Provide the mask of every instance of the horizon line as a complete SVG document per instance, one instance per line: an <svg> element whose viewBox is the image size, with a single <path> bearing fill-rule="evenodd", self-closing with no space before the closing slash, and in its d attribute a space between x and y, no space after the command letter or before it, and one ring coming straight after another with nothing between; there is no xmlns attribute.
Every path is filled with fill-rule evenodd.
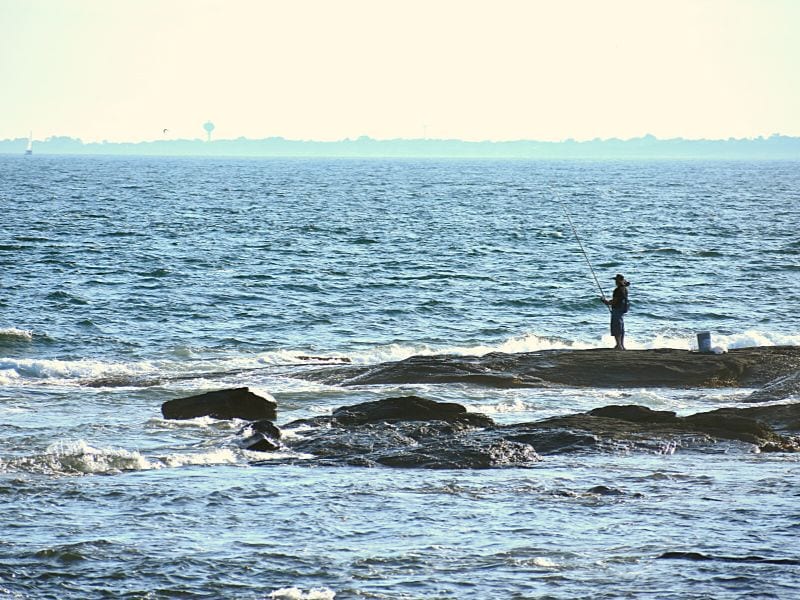
<svg viewBox="0 0 800 600"><path fill-rule="evenodd" d="M588 143L645 141L666 142L680 141L685 142L725 142L764 141L774 139L800 139L800 136L786 135L777 132L769 135L760 135L753 137L701 138L671 137L661 138L649 133L629 138L613 137L606 138L596 137L588 139L565 138L558 140L547 140L531 138L522 138L499 140L488 139L476 140L467 140L459 138L406 137L376 138L366 135L329 140L309 138L290 138L282 136L271 136L256 138L241 136L233 138L205 139L201 137L189 138L156 138L136 141L130 140L126 141L94 140L86 141L81 138L68 135L52 135L38 139L31 136L1 139L0 142L14 142L20 140L30 140L34 142L45 142L56 139L65 140L69 139L85 145L92 144L108 145L117 144L142 144L180 142L201 142L205 143L254 141L279 140L291 142L329 144L353 142L454 142L466 144L505 144L512 143L565 144L581 144Z"/></svg>

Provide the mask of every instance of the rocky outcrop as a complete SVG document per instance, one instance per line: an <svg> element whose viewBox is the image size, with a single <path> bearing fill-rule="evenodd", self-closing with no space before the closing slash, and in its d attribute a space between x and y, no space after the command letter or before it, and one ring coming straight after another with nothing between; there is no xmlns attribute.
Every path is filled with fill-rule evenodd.
<svg viewBox="0 0 800 600"><path fill-rule="evenodd" d="M290 450L315 456L327 463L371 466L378 465L431 468L486 468L495 466L536 462L539 458L530 446L478 434L479 429L494 426L493 420L482 414L468 412L460 404L439 402L415 396L386 399L337 408L330 416L295 421L284 426L285 431L302 427L289 444Z"/></svg>
<svg viewBox="0 0 800 600"><path fill-rule="evenodd" d="M351 426L382 422L391 423L405 421L443 421L451 423L460 423L477 427L481 427L493 425L493 421L489 418L477 413L468 413L465 407L456 403L438 402L416 396L396 397L349 406L341 407L333 411L332 416L338 424Z"/></svg>
<svg viewBox="0 0 800 600"><path fill-rule="evenodd" d="M345 365L309 370L296 376L327 384L348 386L357 385L443 383L461 383L504 388L558 385L602 387L757 387L800 372L800 346L777 346L736 349L723 354L701 353L673 349L631 350L623 352L603 349L581 350L554 350L515 354L493 353L478 357L445 355L429 356L415 356L405 360L370 366ZM795 378L789 385L800 385Z"/></svg>
<svg viewBox="0 0 800 600"><path fill-rule="evenodd" d="M672 411L656 411L637 405L611 405L584 413L552 418L537 422L505 426L506 438L531 445L542 455L576 452L626 450L634 451L673 452L678 449L702 450L712 448L722 441L743 442L764 451L800 452L800 440L775 431L767 422L770 415L786 412L782 410L772 411L773 407L764 407L760 420L746 409L724 409L700 413L680 418Z"/></svg>
<svg viewBox="0 0 800 600"><path fill-rule="evenodd" d="M249 424L238 432L247 436L239 442L240 447L247 450L257 452L272 452L280 449L281 445L280 441L281 435L281 431L272 421L264 419Z"/></svg>
<svg viewBox="0 0 800 600"><path fill-rule="evenodd" d="M236 418L253 421L276 418L276 403L253 393L246 387L232 389L220 390L172 400L163 403L161 409L164 419L188 419L206 416L218 419L231 419Z"/></svg>
<svg viewBox="0 0 800 600"><path fill-rule="evenodd" d="M411 396L387 399L339 408L330 416L292 422L284 426L284 430L296 430L287 445L290 450L311 455L326 464L428 468L484 468L510 466L528 467L551 455L571 453L632 451L666 453L682 450L718 452L721 442L737 444L744 452L752 450L790 452L800 451L800 439L787 435L800 431L800 405L770 406L741 409L724 409L680 417L670 411L656 411L638 405L611 405L587 412L542 420L538 422L499 426L486 416L467 412L464 406ZM782 425L782 434L775 430L771 423Z"/></svg>

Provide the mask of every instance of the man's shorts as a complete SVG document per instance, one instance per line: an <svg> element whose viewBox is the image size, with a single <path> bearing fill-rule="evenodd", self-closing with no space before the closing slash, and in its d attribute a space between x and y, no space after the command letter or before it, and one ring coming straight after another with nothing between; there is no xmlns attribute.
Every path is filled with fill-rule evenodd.
<svg viewBox="0 0 800 600"><path fill-rule="evenodd" d="M625 334L623 314L616 314L612 312L610 324L610 330L612 336L621 336Z"/></svg>

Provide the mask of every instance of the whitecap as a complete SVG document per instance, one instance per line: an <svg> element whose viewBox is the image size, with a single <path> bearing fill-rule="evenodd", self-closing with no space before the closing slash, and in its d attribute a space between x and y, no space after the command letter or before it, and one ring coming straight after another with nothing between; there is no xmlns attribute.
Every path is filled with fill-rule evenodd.
<svg viewBox="0 0 800 600"><path fill-rule="evenodd" d="M557 563L548 558L544 557L533 557L527 562L532 566L544 568L555 568L559 566Z"/></svg>
<svg viewBox="0 0 800 600"><path fill-rule="evenodd" d="M273 591L269 596L270 599L281 600L334 600L336 593L328 588L311 588L308 592L304 592L300 589L296 587L288 587Z"/></svg>
<svg viewBox="0 0 800 600"><path fill-rule="evenodd" d="M740 348L764 346L795 346L800 345L800 335L789 335L776 332L769 332L750 329L740 333L725 335L719 335L712 333L712 341L715 345L725 350Z"/></svg>
<svg viewBox="0 0 800 600"><path fill-rule="evenodd" d="M187 466L208 465L237 464L238 461L235 453L231 449L223 448L210 450L205 452L183 453L177 453L158 458L164 466L172 468Z"/></svg>
<svg viewBox="0 0 800 600"><path fill-rule="evenodd" d="M69 383L77 383L107 379L112 380L117 380L131 379L156 372L156 367L151 363L147 361L133 363L115 363L89 359L69 360L47 359L25 359L4 358L0 360L0 373L4 372L5 376L21 382L32 380L46 380L50 382Z"/></svg>
<svg viewBox="0 0 800 600"><path fill-rule="evenodd" d="M19 328L12 327L8 328L0 329L0 339L8 339L17 340L32 341L33 337L33 332L28 330L19 329Z"/></svg>
<svg viewBox="0 0 800 600"><path fill-rule="evenodd" d="M524 412L533 408L527 404L520 398L516 398L506 401L502 401L492 404L467 404L468 409L472 412L477 412L488 415L495 414Z"/></svg>
<svg viewBox="0 0 800 600"><path fill-rule="evenodd" d="M84 440L68 441L63 440L54 443L47 447L43 454L4 461L2 470L17 470L55 475L111 474L126 471L135 471L159 468L158 464L150 461L138 452L112 448L97 448L90 445Z"/></svg>

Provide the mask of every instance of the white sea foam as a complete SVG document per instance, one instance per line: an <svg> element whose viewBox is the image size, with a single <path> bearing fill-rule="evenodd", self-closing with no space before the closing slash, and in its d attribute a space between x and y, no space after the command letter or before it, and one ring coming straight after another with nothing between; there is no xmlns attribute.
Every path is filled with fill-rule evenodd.
<svg viewBox="0 0 800 600"><path fill-rule="evenodd" d="M494 352L512 353L533 352L552 349L583 349L597 347L597 345L585 342L560 339L530 334L522 336L516 336L492 345L479 344L468 346L447 346L435 347L427 345L403 345L395 344L375 347L375 348L349 355L351 361L355 364L371 364L403 360L416 355L427 356L439 354L450 354L464 356L481 356Z"/></svg>
<svg viewBox="0 0 800 600"><path fill-rule="evenodd" d="M296 587L291 587L280 589L272 592L269 596L270 599L281 600L334 600L336 593L328 588L311 588L308 592L304 592L300 589Z"/></svg>
<svg viewBox="0 0 800 600"><path fill-rule="evenodd" d="M236 455L231 449L224 448L220 448L203 452L181 453L170 454L159 459L164 466L172 468L186 466L209 465L232 464L239 462Z"/></svg>
<svg viewBox="0 0 800 600"><path fill-rule="evenodd" d="M276 460L285 460L289 459L302 460L310 460L316 458L316 456L311 454L287 451L281 452L282 451L265 452L242 450L242 454L247 458L251 460L256 460L260 462Z"/></svg>
<svg viewBox="0 0 800 600"><path fill-rule="evenodd" d="M93 447L84 440L59 441L47 447L43 454L6 461L3 466L4 470L8 468L33 472L61 475L88 474L106 474L157 468L158 465L150 461L138 452L121 449Z"/></svg>
<svg viewBox="0 0 800 600"><path fill-rule="evenodd" d="M765 332L754 330L747 330L741 333L729 335L716 335L711 331L712 344L719 346L724 349L730 349L759 346L776 346L783 345L796 346L800 345L800 335L789 335L771 332Z"/></svg>
<svg viewBox="0 0 800 600"><path fill-rule="evenodd" d="M18 373L12 369L7 370L0 370L0 386L10 386L15 385L19 382L20 378Z"/></svg>
<svg viewBox="0 0 800 600"><path fill-rule="evenodd" d="M13 379L24 380L48 380L62 382L84 380L114 379L118 380L151 374L159 370L153 363L146 361L131 363L118 363L87 359L71 360L41 359L25 359L3 358L0 361L0 375Z"/></svg>
<svg viewBox="0 0 800 600"><path fill-rule="evenodd" d="M492 404L466 404L471 412L477 412L489 415L495 414L512 413L517 413L531 410L531 407L520 397Z"/></svg>
<svg viewBox="0 0 800 600"><path fill-rule="evenodd" d="M538 352L548 350L610 348L615 344L610 334L593 339L573 340L530 333L522 336L516 336L495 344L464 346L450 346L434 347L426 345L390 345L377 347L350 355L353 364L371 364L403 360L415 355L451 354L465 356L482 356L493 352L512 353ZM739 334L727 335L716 335L712 333L712 341L716 352L724 352L729 349L758 346L791 345L800 345L800 335L788 335L777 333L748 330ZM626 340L626 346L630 349L647 349L668 348L690 350L697 350L696 333L684 335L656 335L650 338L639 338L630 334Z"/></svg>
<svg viewBox="0 0 800 600"><path fill-rule="evenodd" d="M209 416L200 416L195 418L185 419L165 419L158 417L152 417L147 421L147 425L151 427L180 430L181 429L193 429L238 430L245 422L239 419L223 420L216 419Z"/></svg>
<svg viewBox="0 0 800 600"><path fill-rule="evenodd" d="M781 345L800 346L800 335L790 335L774 332L768 332L753 330L746 330L740 333L723 335L711 332L712 352L723 353L731 349L764 346L777 346ZM658 335L648 339L638 338L634 335L628 335L625 346L629 349L646 349L667 348L697 351L698 345L695 332L682 336L670 336ZM614 342L612 336L604 336L602 342L595 347L611 347Z"/></svg>
<svg viewBox="0 0 800 600"><path fill-rule="evenodd" d="M102 448L94 446L84 440L62 440L48 446L43 453L30 456L4 460L0 458L0 472L19 471L52 475L101 475L116 474L127 471L140 471L188 466L236 464L241 461L236 452L228 448L216 448L207 450L181 453L174 453L159 457L146 457L139 452L116 448Z"/></svg>
<svg viewBox="0 0 800 600"><path fill-rule="evenodd" d="M544 568L555 568L559 566L557 563L548 558L544 557L535 557L529 560L529 565Z"/></svg>
<svg viewBox="0 0 800 600"><path fill-rule="evenodd" d="M287 440L297 439L307 432L316 429L315 427L308 425L302 425L288 429L281 429L281 435L282 439Z"/></svg>

